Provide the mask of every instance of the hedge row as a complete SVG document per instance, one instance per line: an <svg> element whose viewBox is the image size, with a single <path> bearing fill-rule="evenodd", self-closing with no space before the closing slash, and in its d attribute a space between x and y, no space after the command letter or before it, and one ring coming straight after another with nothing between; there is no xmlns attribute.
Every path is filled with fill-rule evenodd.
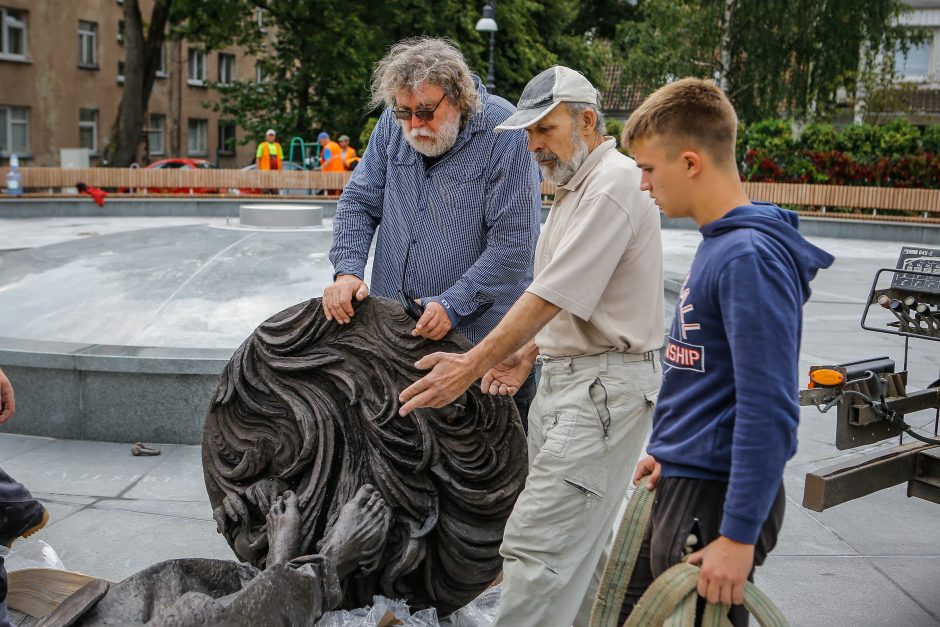
<svg viewBox="0 0 940 627"><path fill-rule="evenodd" d="M849 125L838 131L830 123L810 123L796 136L793 132L793 126L789 121L776 119L755 123L739 131L738 156L743 179L751 181L921 188L940 188L940 125L929 126L923 132L906 120L898 119L882 125L863 124Z"/></svg>

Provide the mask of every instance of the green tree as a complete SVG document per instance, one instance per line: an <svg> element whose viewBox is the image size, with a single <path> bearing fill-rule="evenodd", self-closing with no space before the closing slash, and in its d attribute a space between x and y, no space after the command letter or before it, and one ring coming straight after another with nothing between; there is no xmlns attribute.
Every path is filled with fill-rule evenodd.
<svg viewBox="0 0 940 627"><path fill-rule="evenodd" d="M112 126L108 144L104 150L104 162L112 166L125 167L135 161L142 134L144 119L160 61L160 57L173 0L155 0L149 21L144 20L137 0L125 0L123 8L124 23L125 79L123 93L116 118Z"/></svg>
<svg viewBox="0 0 940 627"><path fill-rule="evenodd" d="M447 37L456 41L473 69L485 78L488 58L488 38L473 30L483 5L455 0L390 0L380 3L354 3L336 0L175 0L182 5L178 14L186 16L174 35L214 48L237 43L256 55L266 71L267 81L260 83L240 81L217 87L222 95L220 103L206 103L247 130L247 140L260 135L266 127L275 126L286 136L312 137L318 129L358 136L372 112L365 109L373 66L394 42L406 37L423 35ZM610 58L610 46L595 44L594 32L584 30L589 12L597 10L597 3L572 0L499 0L496 17L500 29L496 36L495 73L496 92L514 103L526 82L536 73L558 62L581 70L600 86L602 65ZM266 33L259 32L256 10L263 9Z"/></svg>
<svg viewBox="0 0 940 627"><path fill-rule="evenodd" d="M801 119L828 111L834 104L840 87L853 95L865 76L893 71L893 50L906 50L924 37L924 32L897 27L898 18L906 8L901 0L792 0L785 2L758 0L686 0L642 0L639 5L639 20L621 22L614 43L623 56L624 78L651 90L676 77L693 76L716 79L732 100L740 117L749 122L782 114Z"/></svg>

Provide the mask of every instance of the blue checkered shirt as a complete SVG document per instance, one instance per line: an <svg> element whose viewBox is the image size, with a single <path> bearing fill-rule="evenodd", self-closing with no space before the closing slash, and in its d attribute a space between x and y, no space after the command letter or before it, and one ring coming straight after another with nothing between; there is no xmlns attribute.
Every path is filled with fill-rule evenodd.
<svg viewBox="0 0 940 627"><path fill-rule="evenodd" d="M527 139L523 130L494 133L492 129L516 110L505 99L488 94L475 76L483 106L465 125L452 148L426 171L424 160L408 143L389 109L385 110L371 135L366 152L338 201L330 258L336 274L350 274L363 278L372 239L378 231L370 290L371 294L395 299L399 289L416 298L431 298L443 303L462 334L476 344L498 323L532 280L534 253L539 231L541 205L538 168L526 149ZM468 324L461 321L492 301L490 309Z"/></svg>

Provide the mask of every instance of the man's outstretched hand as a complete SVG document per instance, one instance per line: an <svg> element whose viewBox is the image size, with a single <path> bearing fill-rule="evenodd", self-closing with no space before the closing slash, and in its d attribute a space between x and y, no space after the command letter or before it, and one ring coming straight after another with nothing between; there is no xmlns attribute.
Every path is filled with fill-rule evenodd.
<svg viewBox="0 0 940 627"><path fill-rule="evenodd" d="M453 401L466 391L480 375L464 354L438 352L425 356L414 365L420 369L432 369L429 373L401 392L399 399L402 404L398 413L403 417L415 409L427 407L440 408Z"/></svg>

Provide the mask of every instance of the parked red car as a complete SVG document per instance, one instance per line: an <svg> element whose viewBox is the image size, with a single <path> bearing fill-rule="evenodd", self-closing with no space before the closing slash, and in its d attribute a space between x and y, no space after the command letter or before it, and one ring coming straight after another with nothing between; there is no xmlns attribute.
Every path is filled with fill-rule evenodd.
<svg viewBox="0 0 940 627"><path fill-rule="evenodd" d="M179 169L183 170L204 169L216 169L216 165L204 159L182 157L163 159L149 164L143 169ZM174 193L211 194L225 192L217 188L148 188L147 193Z"/></svg>

